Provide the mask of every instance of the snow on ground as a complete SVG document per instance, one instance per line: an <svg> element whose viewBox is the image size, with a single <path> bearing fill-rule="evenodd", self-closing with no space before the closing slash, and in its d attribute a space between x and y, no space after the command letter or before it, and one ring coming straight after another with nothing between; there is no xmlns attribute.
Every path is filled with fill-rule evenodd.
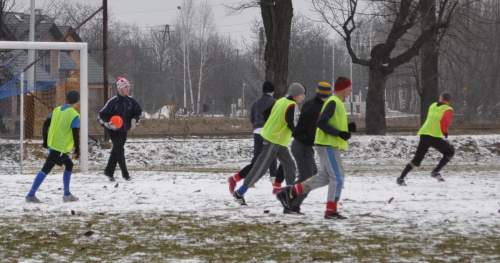
<svg viewBox="0 0 500 263"><path fill-rule="evenodd" d="M117 182L111 184L102 174L109 152L96 145L91 146L89 174L73 174L71 185L72 193L81 199L77 203L62 203L62 171L58 169L49 174L37 193L43 204L28 204L24 202L24 197L30 189L35 173L43 166L44 158L34 158L35 154L27 154L30 174L11 174L15 163L5 159L15 154L3 151L0 166L5 171L0 171L0 208L4 217L21 218L28 215L41 216L64 214L69 210L112 214L134 213L159 214L165 211L192 214L202 217L224 216L226 220L216 224L227 224L233 222L253 223L292 222L309 222L303 228L330 225L323 218L326 199L326 187L313 191L303 205L304 216L283 215L281 205L271 194L271 185L266 176L246 193L247 207L243 208L235 203L229 193L226 178L248 163L251 158L253 139L196 139L130 140L127 145L126 153L133 180L129 182L122 180L117 169ZM433 236L446 236L452 233L468 237L489 236L499 236L500 212L500 135L472 135L450 136L450 140L456 147L456 155L452 161L441 173L447 182L440 183L430 177L430 171L438 162L440 155L437 151L431 150L420 168L412 171L407 178L408 187L396 186L395 180L412 156L418 143L418 136L370 136L358 135L349 140L350 148L343 155L347 175L339 210L350 219L334 230L342 234L361 238L368 233L378 232L397 237L403 236L417 237L423 234ZM493 260L479 256L475 258L480 262ZM454 258L440 258L447 262Z"/></svg>

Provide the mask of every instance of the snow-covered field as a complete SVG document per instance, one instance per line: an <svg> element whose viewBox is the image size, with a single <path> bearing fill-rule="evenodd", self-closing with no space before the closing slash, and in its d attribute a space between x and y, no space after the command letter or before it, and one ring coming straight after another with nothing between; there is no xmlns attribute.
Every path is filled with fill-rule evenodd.
<svg viewBox="0 0 500 263"><path fill-rule="evenodd" d="M0 231L3 237L0 243L0 262L99 262L103 261L134 262L264 261L273 262L335 261L342 262L500 262L500 135L472 135L450 136L450 141L456 146L456 156L441 173L447 182L439 183L430 177L430 171L441 157L437 151L431 150L420 168L412 171L407 178L408 187L396 186L395 179L412 156L418 142L418 137L393 135L381 136L354 135L350 142L350 149L343 154L347 176L339 211L350 218L345 221L330 221L323 219L326 199L326 188L313 191L302 205L306 216L283 215L281 206L271 193L271 185L265 177L246 193L247 207L241 207L235 203L228 191L226 178L249 162L252 152L253 139L199 139L129 140L126 150L127 160L133 180L128 182L121 179L118 170L116 174L117 182L111 184L102 174L109 152L96 145L91 146L89 174L75 173L72 178L72 193L81 199L76 203L62 203L62 171L58 169L49 174L37 194L44 204L26 204L23 199L29 190L35 174L43 164L45 156L38 147L27 154L28 174L21 175L14 172L13 152L2 149L0 180ZM66 247L56 248L64 235L71 235L73 241ZM209 255L199 251L200 247L214 248ZM270 231L264 234L252 229L257 226ZM24 246L14 248L7 244L19 242ZM67 230L64 225L78 226L78 230ZM190 229L201 230L198 234L191 233ZM94 231L91 236L83 235L88 231ZM285 250L287 254L278 254L278 250ZM271 247L258 250L259 245ZM160 249L150 252L155 246Z"/></svg>

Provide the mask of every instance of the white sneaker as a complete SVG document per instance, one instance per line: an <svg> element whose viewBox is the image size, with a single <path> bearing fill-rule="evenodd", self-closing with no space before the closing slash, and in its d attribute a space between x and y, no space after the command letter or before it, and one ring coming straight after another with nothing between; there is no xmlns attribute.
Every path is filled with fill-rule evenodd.
<svg viewBox="0 0 500 263"><path fill-rule="evenodd" d="M25 199L26 202L29 203L42 203L36 196L30 197L31 196L26 196Z"/></svg>
<svg viewBox="0 0 500 263"><path fill-rule="evenodd" d="M74 196L75 195L70 194L69 196L63 195L63 202L74 202L79 200L80 199Z"/></svg>

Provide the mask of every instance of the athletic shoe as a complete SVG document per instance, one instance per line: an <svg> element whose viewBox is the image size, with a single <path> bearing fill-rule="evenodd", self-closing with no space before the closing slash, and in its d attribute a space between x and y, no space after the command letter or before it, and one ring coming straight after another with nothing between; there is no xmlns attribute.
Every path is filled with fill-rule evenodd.
<svg viewBox="0 0 500 263"><path fill-rule="evenodd" d="M110 176L106 174L105 175L109 180L111 182L115 182L115 178L112 176Z"/></svg>
<svg viewBox="0 0 500 263"><path fill-rule="evenodd" d="M397 180L397 184L401 186L407 186L407 184L406 184L404 179L398 177Z"/></svg>
<svg viewBox="0 0 500 263"><path fill-rule="evenodd" d="M296 207L291 207L293 208L289 209L285 207L283 211L284 214L290 214L301 215L305 215L304 213L300 212L300 208Z"/></svg>
<svg viewBox="0 0 500 263"><path fill-rule="evenodd" d="M229 190L231 194L233 194L235 190L235 188L237 184L237 183L233 176L231 176L227 178L227 181L229 185Z"/></svg>
<svg viewBox="0 0 500 263"><path fill-rule="evenodd" d="M74 202L79 200L80 199L76 197L71 194L69 196L63 195L63 202Z"/></svg>
<svg viewBox="0 0 500 263"><path fill-rule="evenodd" d="M273 189L272 194L276 195L277 194L281 192L282 192L282 188L281 187L273 186Z"/></svg>
<svg viewBox="0 0 500 263"><path fill-rule="evenodd" d="M443 179L439 172L433 172L435 171L431 172L431 177L437 179L439 183L440 182L444 182L445 181L444 178Z"/></svg>
<svg viewBox="0 0 500 263"><path fill-rule="evenodd" d="M284 209L288 209L288 207L286 199L286 195L284 191L280 191L277 195L276 193L276 197L280 202L284 208ZM285 211L284 212L285 214Z"/></svg>
<svg viewBox="0 0 500 263"><path fill-rule="evenodd" d="M42 203L36 196L30 197L31 196L26 196L25 199L26 202L29 203Z"/></svg>
<svg viewBox="0 0 500 263"><path fill-rule="evenodd" d="M283 192L285 193L287 207L292 207L292 204L297 195L293 192L293 186L288 186L283 188Z"/></svg>
<svg viewBox="0 0 500 263"><path fill-rule="evenodd" d="M235 201L241 205L247 205L246 203L243 195L239 195L236 191L234 193L233 191L233 196L235 199Z"/></svg>
<svg viewBox="0 0 500 263"><path fill-rule="evenodd" d="M133 179L129 176L125 177L122 178L126 181L130 181Z"/></svg>
<svg viewBox="0 0 500 263"><path fill-rule="evenodd" d="M338 220L348 219L347 217L343 216L337 212L334 212L330 214L326 213L325 212L324 219L331 219L335 220L340 219Z"/></svg>

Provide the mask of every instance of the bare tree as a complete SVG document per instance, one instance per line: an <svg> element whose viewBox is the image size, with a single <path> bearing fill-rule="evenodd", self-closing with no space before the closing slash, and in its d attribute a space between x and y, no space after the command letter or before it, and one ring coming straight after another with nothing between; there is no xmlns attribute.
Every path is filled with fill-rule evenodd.
<svg viewBox="0 0 500 263"><path fill-rule="evenodd" d="M92 5L87 3L77 2L73 2L58 0L49 2L49 5L44 8L44 12L47 12L47 15L55 20L56 24L60 25L76 27L77 26L88 18L93 13L101 7L100 5ZM79 28L78 35L88 43L90 50L102 48L102 13L100 13Z"/></svg>
<svg viewBox="0 0 500 263"><path fill-rule="evenodd" d="M197 38L198 38L199 63L198 74L198 88L196 110L196 114L200 114L201 102L201 98L204 78L206 78L205 74L209 73L204 71L208 65L210 54L211 41L214 37L214 29L215 29L212 10L210 6L206 0L205 2L200 5L199 18L198 24L199 30Z"/></svg>
<svg viewBox="0 0 500 263"><path fill-rule="evenodd" d="M326 81L330 83L333 78L332 74L333 58L332 50L334 46L325 31L329 30L324 25L316 23L304 16L298 14L293 17L292 22L289 53L289 61L287 83L300 82L309 88L306 93L308 97L314 96L314 92L312 88L316 86L319 81ZM261 94L261 85L265 77L265 66L263 62L259 51L260 45L260 30L255 30L254 35L256 40L251 47L247 47L245 58L248 66L247 73L250 86L249 90L247 94L250 101L258 98ZM342 59L337 60L339 63Z"/></svg>
<svg viewBox="0 0 500 263"><path fill-rule="evenodd" d="M498 120L500 116L500 77L500 35L500 2L495 0L478 1L474 0L462 0L449 33L441 45L440 54L440 86L446 85L448 90L452 92L454 102L453 106L457 115L456 124L465 124L471 121Z"/></svg>
<svg viewBox="0 0 500 263"><path fill-rule="evenodd" d="M193 27L195 22L194 19L196 15L196 12L193 0L184 0L181 6L181 28L183 36L183 52L185 57L185 61L184 70L186 71L190 97L192 112L194 115L195 109L194 99L193 92L193 83L191 74L192 74L191 70L190 61L190 49Z"/></svg>
<svg viewBox="0 0 500 263"><path fill-rule="evenodd" d="M277 97L285 95L287 88L288 66L289 55L290 35L293 13L293 9L292 0L261 0L259 3L265 31L266 39L266 43L264 55L264 59L266 66L266 70L265 79L275 83L276 89L275 93Z"/></svg>
<svg viewBox="0 0 500 263"><path fill-rule="evenodd" d="M364 24L363 18L374 18L373 14L363 14L358 12L359 0L312 0L313 7L321 17L323 21L330 25L344 40L352 62L369 68L369 88L367 97L366 134L378 134L382 135L386 133L386 128L384 94L387 78L396 68L410 60L417 54L424 43L430 38L439 34L440 30L448 27L454 13L459 0L440 0L437 12L436 21L420 32L411 32L416 35L408 37L410 30L416 25L425 0L403 0L399 1L383 0L374 2L374 9L382 14L376 17L384 24L391 25L385 39L371 49L371 58L362 60L355 52L352 45L353 32ZM403 41L408 48L401 50L395 55L391 55Z"/></svg>
<svg viewBox="0 0 500 263"><path fill-rule="evenodd" d="M427 117L429 106L438 99L438 77L439 43L437 34L433 34L425 41L420 49L421 65L420 72L421 70L421 85L418 91L420 98L420 121L422 125ZM421 0L422 3L421 8L421 29L422 31L436 23L436 0Z"/></svg>
<svg viewBox="0 0 500 263"><path fill-rule="evenodd" d="M14 36L13 35L5 34L4 29L5 29L4 20L5 13L11 12L15 12L23 8L22 4L15 0L0 0L0 40L13 40Z"/></svg>
<svg viewBox="0 0 500 263"><path fill-rule="evenodd" d="M275 96L279 97L285 95L287 88L288 67L289 59L289 51L291 28L293 13L293 7L292 0L262 0L258 1L249 1L232 8L233 12L237 12L246 8L260 6L266 39L264 55L265 67L265 79L274 83L276 87Z"/></svg>

